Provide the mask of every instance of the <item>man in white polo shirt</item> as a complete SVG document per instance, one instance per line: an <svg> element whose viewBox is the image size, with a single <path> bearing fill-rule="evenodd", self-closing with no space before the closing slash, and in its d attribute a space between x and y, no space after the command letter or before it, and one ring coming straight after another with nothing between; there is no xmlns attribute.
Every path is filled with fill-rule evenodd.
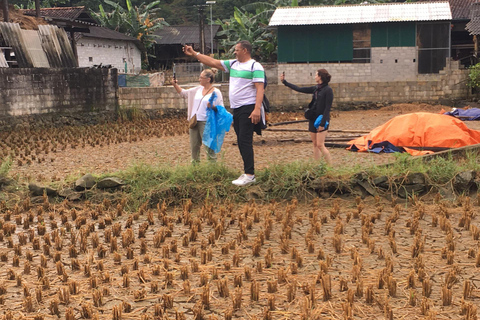
<svg viewBox="0 0 480 320"><path fill-rule="evenodd" d="M192 56L205 65L215 68L223 70L230 73L229 97L230 103L230 107L233 111L234 127L237 137L237 142L244 164L244 173L237 179L231 182L236 185L243 186L255 182L254 167L253 135L255 127L262 119L261 110L264 93L264 70L262 65L251 58L252 45L247 41L242 39L235 46L235 53L236 59L230 60L218 60L206 55L195 52L191 46L185 45L183 50L186 55Z"/></svg>

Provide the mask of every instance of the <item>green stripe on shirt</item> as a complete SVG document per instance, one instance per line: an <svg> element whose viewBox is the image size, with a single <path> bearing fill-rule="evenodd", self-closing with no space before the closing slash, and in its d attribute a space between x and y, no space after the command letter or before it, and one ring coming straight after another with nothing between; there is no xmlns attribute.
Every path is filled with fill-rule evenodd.
<svg viewBox="0 0 480 320"><path fill-rule="evenodd" d="M231 67L230 60L224 60L225 67L229 70L230 73Z"/></svg>
<svg viewBox="0 0 480 320"><path fill-rule="evenodd" d="M232 77L248 79L259 78L264 78L264 71L259 70L251 71L243 70L239 70L231 69L230 72L230 76Z"/></svg>

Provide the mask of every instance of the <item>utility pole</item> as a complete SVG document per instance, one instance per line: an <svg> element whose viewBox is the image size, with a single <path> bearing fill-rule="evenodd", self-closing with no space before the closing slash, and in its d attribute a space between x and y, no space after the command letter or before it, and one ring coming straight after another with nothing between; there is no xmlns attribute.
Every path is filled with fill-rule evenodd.
<svg viewBox="0 0 480 320"><path fill-rule="evenodd" d="M211 44L210 53L212 54L214 53L213 38L213 23L212 8L214 3L215 5L216 1L206 1L206 4L210 6L210 39Z"/></svg>
<svg viewBox="0 0 480 320"><path fill-rule="evenodd" d="M199 14L199 31L200 49L200 53L205 54L205 42L204 23L204 9L205 5L200 5L198 6Z"/></svg>

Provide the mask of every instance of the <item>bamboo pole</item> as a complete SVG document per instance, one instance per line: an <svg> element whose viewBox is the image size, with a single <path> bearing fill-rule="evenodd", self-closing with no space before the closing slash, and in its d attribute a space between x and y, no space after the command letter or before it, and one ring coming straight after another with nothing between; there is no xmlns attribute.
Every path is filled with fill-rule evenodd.
<svg viewBox="0 0 480 320"><path fill-rule="evenodd" d="M308 132L308 130L306 129L300 129L280 128L266 128L265 131L280 132ZM345 129L347 130L341 129L329 129L328 132L331 133L353 133L366 134L370 132L371 131L361 130L351 130Z"/></svg>
<svg viewBox="0 0 480 320"><path fill-rule="evenodd" d="M269 126L275 126L288 124L292 124L299 123L307 122L310 120L297 120L293 121L286 121L282 122L274 123L269 124Z"/></svg>

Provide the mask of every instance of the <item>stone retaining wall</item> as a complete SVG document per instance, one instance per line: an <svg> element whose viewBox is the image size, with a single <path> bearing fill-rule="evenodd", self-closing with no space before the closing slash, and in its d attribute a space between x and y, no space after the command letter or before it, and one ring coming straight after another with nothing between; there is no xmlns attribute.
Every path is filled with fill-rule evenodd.
<svg viewBox="0 0 480 320"><path fill-rule="evenodd" d="M98 111L98 112L115 110L117 106L117 69L104 69L74 68L64 69L42 68L15 69L11 68L0 68L0 118L52 113L71 113Z"/></svg>

